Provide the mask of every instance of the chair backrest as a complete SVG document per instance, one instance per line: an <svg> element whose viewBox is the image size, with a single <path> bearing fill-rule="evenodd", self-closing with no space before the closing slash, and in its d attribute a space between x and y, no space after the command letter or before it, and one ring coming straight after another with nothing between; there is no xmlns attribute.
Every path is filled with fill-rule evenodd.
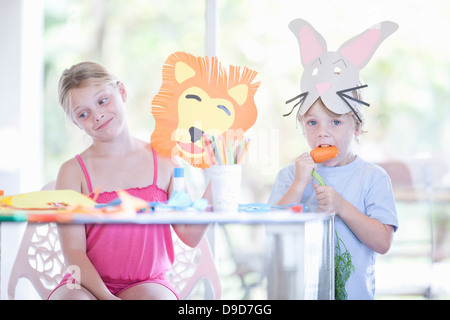
<svg viewBox="0 0 450 320"><path fill-rule="evenodd" d="M409 202L415 202L419 199L416 188L411 171L407 164L403 162L397 161L387 161L389 162L376 163L380 166L386 171L389 176L391 180L393 190L396 201Z"/></svg>
<svg viewBox="0 0 450 320"><path fill-rule="evenodd" d="M389 161L391 162L378 163L381 167L385 169L385 170L390 177L392 182L393 188L409 187L413 187L413 181L411 173L408 167L405 163L398 161Z"/></svg>
<svg viewBox="0 0 450 320"><path fill-rule="evenodd" d="M222 293L220 280L212 253L206 235L194 249L184 244L176 235L174 231L171 232L174 240L175 260L172 269L167 274L168 279L179 295L180 299L203 299L216 300L221 299Z"/></svg>
<svg viewBox="0 0 450 320"><path fill-rule="evenodd" d="M8 299L15 299L15 292L19 279L24 278L30 281L41 298L46 299L52 290L61 281L65 271L64 261L60 245L56 226L53 222L49 224L28 224L22 239L10 276L8 286Z"/></svg>

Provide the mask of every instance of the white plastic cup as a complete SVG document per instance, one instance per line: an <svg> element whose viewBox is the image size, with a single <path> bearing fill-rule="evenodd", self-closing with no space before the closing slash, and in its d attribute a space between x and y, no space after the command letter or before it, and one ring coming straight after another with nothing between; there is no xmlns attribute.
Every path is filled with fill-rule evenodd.
<svg viewBox="0 0 450 320"><path fill-rule="evenodd" d="M213 212L238 212L240 189L242 169L241 165L237 164L228 164L224 165L214 165L209 168L211 179L211 187L213 207Z"/></svg>

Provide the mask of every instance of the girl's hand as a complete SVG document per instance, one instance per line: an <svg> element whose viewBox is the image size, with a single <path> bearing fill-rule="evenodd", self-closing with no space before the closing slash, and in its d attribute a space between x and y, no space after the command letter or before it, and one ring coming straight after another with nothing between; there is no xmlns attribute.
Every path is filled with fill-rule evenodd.
<svg viewBox="0 0 450 320"><path fill-rule="evenodd" d="M295 173L293 183L303 186L310 184L312 180L312 172L317 166L309 153L304 153L295 159Z"/></svg>
<svg viewBox="0 0 450 320"><path fill-rule="evenodd" d="M339 214L342 202L344 200L340 195L335 189L329 186L321 186L314 182L314 186L316 191L316 196L318 203L318 212L330 212L334 211L337 216Z"/></svg>

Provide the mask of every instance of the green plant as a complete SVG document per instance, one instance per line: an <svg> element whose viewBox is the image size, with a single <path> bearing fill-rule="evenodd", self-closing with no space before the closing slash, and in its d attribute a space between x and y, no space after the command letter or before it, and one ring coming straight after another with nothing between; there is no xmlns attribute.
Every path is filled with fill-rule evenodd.
<svg viewBox="0 0 450 320"><path fill-rule="evenodd" d="M335 257L335 300L347 300L348 296L345 287L345 285L351 273L355 271L355 269L352 263L352 258L350 253L347 249L343 241L339 237L337 231L335 231L336 236ZM342 253L341 247L341 243L345 249Z"/></svg>

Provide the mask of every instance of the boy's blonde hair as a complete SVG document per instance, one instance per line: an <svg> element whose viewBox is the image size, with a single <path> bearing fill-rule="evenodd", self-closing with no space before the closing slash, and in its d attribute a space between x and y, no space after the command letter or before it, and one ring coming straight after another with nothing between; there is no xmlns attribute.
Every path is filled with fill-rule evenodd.
<svg viewBox="0 0 450 320"><path fill-rule="evenodd" d="M71 90L77 88L82 88L91 85L95 86L109 84L116 86L118 81L119 80L101 65L93 62L81 62L63 71L62 75L59 81L58 90L58 96L59 102L66 114L71 118Z"/></svg>
<svg viewBox="0 0 450 320"><path fill-rule="evenodd" d="M361 108L355 109L356 114L357 113L358 117L356 115L353 111L348 112L348 114L352 115L353 119L354 119L356 128L359 132L361 134L367 133L364 130L365 121L365 117L362 106ZM317 101L320 101L320 104L324 110L330 117L335 118L342 116L342 114L338 114L328 109L322 101L320 97L319 97ZM364 101L363 97L363 93L362 89L358 89L353 91L352 92L353 97L359 100ZM298 113L297 118L301 125L304 130L303 119L307 114L306 112L303 116ZM360 121L359 122L358 116L362 120Z"/></svg>

